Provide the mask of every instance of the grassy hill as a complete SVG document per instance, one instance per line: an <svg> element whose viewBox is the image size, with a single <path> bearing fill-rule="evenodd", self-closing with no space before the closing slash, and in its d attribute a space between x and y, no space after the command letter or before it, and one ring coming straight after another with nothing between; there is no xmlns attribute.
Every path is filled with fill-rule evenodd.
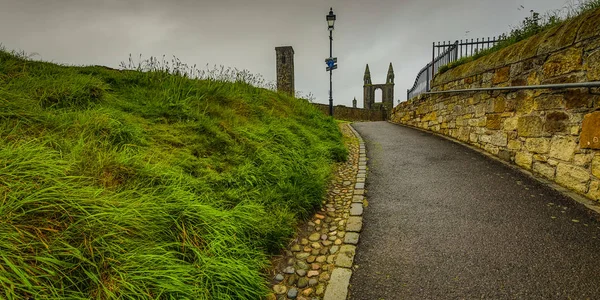
<svg viewBox="0 0 600 300"><path fill-rule="evenodd" d="M325 116L307 102L253 86L243 81L193 80L164 71L145 72L112 70L104 67L69 67L43 62L36 62L3 50L0 54L0 299L217 299L259 299L268 292L264 273L270 254L277 253L293 233L295 225L322 201L333 162L346 159L347 153L334 120Z"/></svg>

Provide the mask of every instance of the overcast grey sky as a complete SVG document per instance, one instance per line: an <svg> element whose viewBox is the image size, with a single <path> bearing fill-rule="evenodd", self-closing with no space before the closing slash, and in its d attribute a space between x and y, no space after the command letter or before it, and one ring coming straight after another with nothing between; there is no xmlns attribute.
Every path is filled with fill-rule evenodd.
<svg viewBox="0 0 600 300"><path fill-rule="evenodd" d="M530 10L545 12L563 7L567 0L273 0L173 0L169 1L149 0L0 0L0 41L6 48L39 53L36 59L76 65L104 65L117 68L121 61L128 60L128 54L150 56L174 55L190 65L225 65L263 75L268 80L275 80L275 46L292 46L295 51L295 67L296 89L306 94L312 92L316 98L315 102L328 103L329 80L324 60L329 54L328 32L325 17L331 5L337 17L334 34L333 55L338 58L338 68L333 75L334 104L350 105L354 96L362 108L362 81L365 65L369 63L373 83L384 83L388 65L392 61L395 72L395 104L398 99L405 100L407 88L411 87L417 73L431 58L431 45L433 41L493 36L507 31L530 14Z"/></svg>

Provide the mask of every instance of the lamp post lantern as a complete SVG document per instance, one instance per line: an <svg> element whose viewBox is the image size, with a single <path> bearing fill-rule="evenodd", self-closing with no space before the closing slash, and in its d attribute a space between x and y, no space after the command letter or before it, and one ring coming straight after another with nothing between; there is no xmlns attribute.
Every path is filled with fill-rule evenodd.
<svg viewBox="0 0 600 300"><path fill-rule="evenodd" d="M326 69L330 74L330 79L329 102L329 112L330 116L333 116L333 109L332 86L332 71L337 68L337 58L332 58L332 43L333 39L332 37L332 33L334 29L334 24L337 16L333 12L331 7L329 13L326 17L327 22L328 26L330 43L330 53L329 58L325 60L328 66Z"/></svg>

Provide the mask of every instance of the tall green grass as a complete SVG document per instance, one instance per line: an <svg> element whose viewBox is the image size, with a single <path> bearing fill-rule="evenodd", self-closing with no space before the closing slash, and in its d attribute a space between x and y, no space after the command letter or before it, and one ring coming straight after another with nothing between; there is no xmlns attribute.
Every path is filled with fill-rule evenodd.
<svg viewBox="0 0 600 300"><path fill-rule="evenodd" d="M222 78L206 76L193 79L188 75L167 70L114 70L103 67L69 67L29 60L22 55L0 50L0 299L204 299L259 299L268 292L265 273L270 255L278 252L291 236L299 219L304 218L322 201L333 162L346 159L347 153L334 120L323 115L308 102L252 86L252 77Z"/></svg>

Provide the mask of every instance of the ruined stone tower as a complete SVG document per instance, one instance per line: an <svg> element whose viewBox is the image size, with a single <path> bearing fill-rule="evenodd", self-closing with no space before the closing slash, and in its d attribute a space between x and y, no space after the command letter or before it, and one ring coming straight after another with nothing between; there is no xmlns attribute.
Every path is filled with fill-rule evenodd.
<svg viewBox="0 0 600 300"><path fill-rule="evenodd" d="M296 95L295 94L294 75L294 49L290 46L284 46L280 47L276 47L276 65L277 87L277 91L284 92L292 96Z"/></svg>
<svg viewBox="0 0 600 300"><path fill-rule="evenodd" d="M393 70L392 63L390 63L387 75L385 84L372 84L370 72L368 64L366 66L365 72L363 77L364 83L363 88L364 92L364 96L363 101L365 109L377 109L381 106L386 109L389 113L393 109L394 89L394 74ZM378 88L382 90L382 104L375 103L375 92Z"/></svg>
<svg viewBox="0 0 600 300"><path fill-rule="evenodd" d="M353 106L353 108L357 108L357 101L355 96L352 102Z"/></svg>

